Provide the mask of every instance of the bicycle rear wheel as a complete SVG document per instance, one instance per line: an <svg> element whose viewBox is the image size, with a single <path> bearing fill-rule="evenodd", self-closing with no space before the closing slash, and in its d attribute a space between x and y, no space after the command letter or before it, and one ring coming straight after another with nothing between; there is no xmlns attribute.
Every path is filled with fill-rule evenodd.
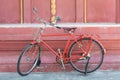
<svg viewBox="0 0 120 80"><path fill-rule="evenodd" d="M92 39L92 45L91 43L89 54L90 56L89 62L87 62L88 60L87 61L88 57L87 56L83 58L79 58L85 53L80 49L80 47L86 51L86 49L89 44L89 42L91 39L87 38L83 38L83 39L78 40L78 43L74 42L71 46L69 50L68 56L70 59L70 63L74 69L78 71L78 72L85 73L89 73L94 71L98 69L101 65L103 61L104 55L104 49L102 47L96 40ZM86 69L86 64L87 66L87 72ZM80 44L81 45L78 44L79 42ZM75 58L76 56L76 60Z"/></svg>
<svg viewBox="0 0 120 80"><path fill-rule="evenodd" d="M38 45L36 44L30 44L26 46L21 53L18 60L17 67L17 71L21 76L25 76L32 72L35 67L36 67L38 60L40 56L40 49Z"/></svg>

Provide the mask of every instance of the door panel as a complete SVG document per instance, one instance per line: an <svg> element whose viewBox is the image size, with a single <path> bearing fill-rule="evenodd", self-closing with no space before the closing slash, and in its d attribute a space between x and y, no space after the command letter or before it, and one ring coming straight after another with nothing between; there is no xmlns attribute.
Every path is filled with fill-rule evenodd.
<svg viewBox="0 0 120 80"><path fill-rule="evenodd" d="M20 8L19 3L20 5L19 0L0 0L0 23L20 23ZM13 3L14 3L14 4L13 5Z"/></svg>
<svg viewBox="0 0 120 80"><path fill-rule="evenodd" d="M35 20L36 15L34 14L32 10L33 10L33 7L36 7L37 9L37 13L39 14L40 18L44 19L45 20L50 21L51 14L50 11L50 0L33 0L31 1L32 5L31 9L32 13L32 22L34 23L38 22L36 21Z"/></svg>
<svg viewBox="0 0 120 80"><path fill-rule="evenodd" d="M76 0L76 22L83 22L83 0Z"/></svg>
<svg viewBox="0 0 120 80"><path fill-rule="evenodd" d="M61 22L75 22L75 14L76 16L75 11L75 0L55 0L57 1L56 5L57 3L57 16L60 16L61 20Z"/></svg>
<svg viewBox="0 0 120 80"><path fill-rule="evenodd" d="M116 20L116 0L87 0L87 22L115 22Z"/></svg>

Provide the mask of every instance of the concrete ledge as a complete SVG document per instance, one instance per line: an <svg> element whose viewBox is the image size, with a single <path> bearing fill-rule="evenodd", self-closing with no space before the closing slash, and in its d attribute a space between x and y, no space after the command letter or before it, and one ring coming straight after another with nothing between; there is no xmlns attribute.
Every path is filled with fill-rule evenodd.
<svg viewBox="0 0 120 80"><path fill-rule="evenodd" d="M105 28L110 27L120 27L120 24L112 23L60 23L56 24L56 26L63 27L101 27ZM37 24L33 23L35 24L0 24L0 28L33 28L46 27L44 26L49 27L54 27L52 26L41 24L35 23Z"/></svg>

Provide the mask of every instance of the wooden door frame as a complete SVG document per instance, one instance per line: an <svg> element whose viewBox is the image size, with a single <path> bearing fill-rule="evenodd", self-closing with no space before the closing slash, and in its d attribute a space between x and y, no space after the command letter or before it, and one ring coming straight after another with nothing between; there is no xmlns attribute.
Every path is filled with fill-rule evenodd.
<svg viewBox="0 0 120 80"><path fill-rule="evenodd" d="M120 0L116 0L116 23L120 23Z"/></svg>

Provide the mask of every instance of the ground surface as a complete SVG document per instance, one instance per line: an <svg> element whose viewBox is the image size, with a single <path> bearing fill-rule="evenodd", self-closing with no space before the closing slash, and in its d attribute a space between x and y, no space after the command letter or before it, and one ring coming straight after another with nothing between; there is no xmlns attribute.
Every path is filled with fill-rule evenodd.
<svg viewBox="0 0 120 80"><path fill-rule="evenodd" d="M23 77L19 75L16 73L0 73L0 80L120 80L120 71L112 71L108 70L110 71L104 70L106 71L97 71L86 75L76 72L46 72L32 73L30 75Z"/></svg>

